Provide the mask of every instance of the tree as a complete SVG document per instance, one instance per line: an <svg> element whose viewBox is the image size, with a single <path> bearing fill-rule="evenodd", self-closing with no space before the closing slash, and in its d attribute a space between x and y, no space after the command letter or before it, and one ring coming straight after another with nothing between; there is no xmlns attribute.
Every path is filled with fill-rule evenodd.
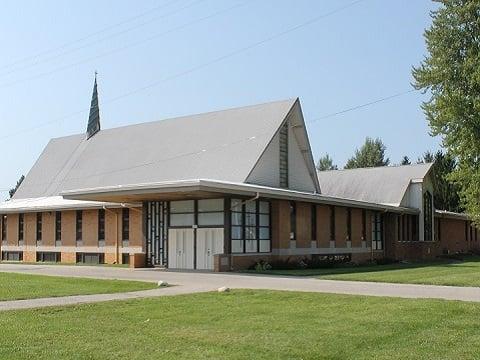
<svg viewBox="0 0 480 360"><path fill-rule="evenodd" d="M317 164L317 169L320 171L334 170L338 170L338 169L337 165L333 164L333 160L329 155L328 153L323 156L319 158L319 160Z"/></svg>
<svg viewBox="0 0 480 360"><path fill-rule="evenodd" d="M408 156L405 155L402 159L400 165L410 165L411 163L411 162Z"/></svg>
<svg viewBox="0 0 480 360"><path fill-rule="evenodd" d="M458 163L454 171L447 177L458 186L461 203L476 223L480 225L480 59L480 24L479 20L480 1L454 0L440 0L440 7L431 13L432 26L424 32L428 54L418 67L413 69L414 87L430 94L429 99L421 105L434 136L441 136L443 145L447 151Z"/></svg>
<svg viewBox="0 0 480 360"><path fill-rule="evenodd" d="M366 167L372 167L387 166L390 162L388 158L385 158L386 147L383 143L379 138L374 139L367 137L364 144L360 149L356 149L353 157L348 160L345 166L345 169L359 168Z"/></svg>
<svg viewBox="0 0 480 360"><path fill-rule="evenodd" d="M22 175L17 182L15 187L9 190L9 194L10 198L12 198L19 187L23 181L25 177L26 176Z"/></svg>
<svg viewBox="0 0 480 360"><path fill-rule="evenodd" d="M459 189L457 184L450 181L449 180L450 175L456 170L457 162L454 157L439 150L434 154L430 152L426 152L423 156L424 157L419 159L418 163L433 163L433 167L431 173L432 174L431 178L434 191L434 205L436 209L446 210L456 212L460 212L463 210L460 203L459 193Z"/></svg>

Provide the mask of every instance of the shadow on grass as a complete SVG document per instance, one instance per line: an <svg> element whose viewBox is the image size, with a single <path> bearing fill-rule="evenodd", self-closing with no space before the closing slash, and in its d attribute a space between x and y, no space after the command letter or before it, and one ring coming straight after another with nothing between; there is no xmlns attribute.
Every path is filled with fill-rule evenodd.
<svg viewBox="0 0 480 360"><path fill-rule="evenodd" d="M450 267L475 268L480 268L480 256L465 256L463 260L443 259L425 262L403 263L398 263L383 265L339 265L327 268L305 269L272 270L264 271L248 270L244 272L255 274L274 275L301 276L319 276L338 275L381 272L384 271L391 271L412 270L422 268L446 268Z"/></svg>

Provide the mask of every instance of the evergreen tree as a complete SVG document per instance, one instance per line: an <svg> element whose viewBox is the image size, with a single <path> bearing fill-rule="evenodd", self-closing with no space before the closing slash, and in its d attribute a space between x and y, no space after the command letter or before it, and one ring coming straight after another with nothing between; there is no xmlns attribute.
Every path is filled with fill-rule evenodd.
<svg viewBox="0 0 480 360"><path fill-rule="evenodd" d="M329 155L328 153L321 157L320 158L317 164L317 168L319 171L336 170L338 169L337 165L333 164L333 160Z"/></svg>
<svg viewBox="0 0 480 360"><path fill-rule="evenodd" d="M389 159L385 157L386 147L383 143L379 138L374 139L367 137L364 144L360 149L356 149L353 157L348 160L345 166L345 169L386 166L390 163Z"/></svg>

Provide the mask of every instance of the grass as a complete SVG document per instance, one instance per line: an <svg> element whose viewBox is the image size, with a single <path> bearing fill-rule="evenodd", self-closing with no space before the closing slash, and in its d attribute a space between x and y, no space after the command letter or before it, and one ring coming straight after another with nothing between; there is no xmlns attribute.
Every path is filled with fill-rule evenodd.
<svg viewBox="0 0 480 360"><path fill-rule="evenodd" d="M103 293L112 293L151 289L156 287L157 284L137 281L107 280L80 278L73 278L49 276L33 275L0 272L0 301L49 297L55 297L73 295L81 295Z"/></svg>
<svg viewBox="0 0 480 360"><path fill-rule="evenodd" d="M461 262L455 261L441 261L426 263L381 265L340 267L321 269L289 270L274 270L261 272L265 274L300 276L315 276L322 279L360 281L400 283L442 285L455 286L467 286L480 287L480 257L472 256Z"/></svg>
<svg viewBox="0 0 480 360"><path fill-rule="evenodd" d="M4 312L0 314L0 358L6 359L256 359L476 359L480 357L478 320L480 316L480 304L437 300L420 300L290 292L237 290L229 293L210 293L149 299L110 302L75 306Z"/></svg>

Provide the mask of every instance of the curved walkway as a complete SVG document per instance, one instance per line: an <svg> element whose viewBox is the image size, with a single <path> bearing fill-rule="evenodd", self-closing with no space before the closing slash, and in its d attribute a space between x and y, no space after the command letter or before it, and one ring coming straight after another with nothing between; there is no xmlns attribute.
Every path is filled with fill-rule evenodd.
<svg viewBox="0 0 480 360"><path fill-rule="evenodd" d="M0 272L12 272L28 274L48 275L72 277L85 277L103 279L137 280L142 281L155 282L162 280L177 286L127 293L87 295L0 302L0 311L5 310L86 303L137 298L174 295L213 291L224 286L235 289L259 289L312 292L408 298L423 298L480 302L480 288L474 287L466 287L422 285L326 280L320 280L313 278L306 278L279 276L271 276L251 274L172 271L157 269L135 269L95 266L37 265L15 264L0 264Z"/></svg>

